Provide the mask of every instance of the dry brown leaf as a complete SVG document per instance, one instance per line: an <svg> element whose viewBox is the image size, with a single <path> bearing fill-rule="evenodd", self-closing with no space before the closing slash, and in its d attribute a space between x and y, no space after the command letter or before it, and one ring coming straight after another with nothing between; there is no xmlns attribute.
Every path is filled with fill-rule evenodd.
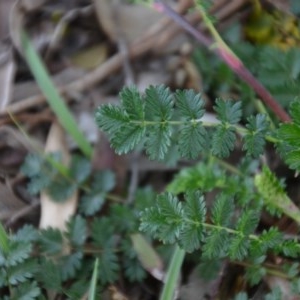
<svg viewBox="0 0 300 300"><path fill-rule="evenodd" d="M25 19L26 13L30 12L37 9L48 0L17 0L14 4L10 12L9 17L9 31L10 37L13 43L13 44L19 52L21 54L22 54L21 39L21 32L24 28Z"/></svg>
<svg viewBox="0 0 300 300"><path fill-rule="evenodd" d="M0 111L5 111L5 107L8 105L11 99L15 70L15 63L13 57L12 48L9 44L4 42L9 35L9 14L12 8L14 2L10 0L0 0L0 80L1 84L0 95Z"/></svg>
<svg viewBox="0 0 300 300"><path fill-rule="evenodd" d="M128 299L124 294L119 291L117 287L112 285L112 286L109 287L110 296L110 300L128 300Z"/></svg>
<svg viewBox="0 0 300 300"><path fill-rule="evenodd" d="M152 9L144 5L140 4L131 5L123 3L119 0L94 0L95 7L98 19L100 24L102 28L112 41L116 42L119 38L124 36L127 42L131 43L137 38L142 37L149 27L159 21L163 16L159 13Z"/></svg>
<svg viewBox="0 0 300 300"><path fill-rule="evenodd" d="M0 39L1 41L8 36L9 32L9 13L14 3L14 1L12 0L0 0Z"/></svg>
<svg viewBox="0 0 300 300"><path fill-rule="evenodd" d="M52 227L57 228L63 231L66 229L66 223L71 216L74 215L77 207L78 193L76 192L68 199L61 203L53 201L50 196L43 192L41 194L41 209L40 228ZM50 130L47 140L45 151L46 153L53 152L60 152L62 156L63 162L66 166L69 162L70 158L68 150L65 139L65 135L63 130L61 126L57 123L53 123Z"/></svg>
<svg viewBox="0 0 300 300"><path fill-rule="evenodd" d="M0 181L0 221L2 221L7 220L11 218L18 212L23 209L26 205L25 203L18 198L8 186L4 184Z"/></svg>
<svg viewBox="0 0 300 300"><path fill-rule="evenodd" d="M27 97L30 97L39 93L40 93L40 89L35 81L28 81L24 82L21 82L16 84L13 91L13 101L19 101ZM85 72L81 69L73 67L69 67L51 77L55 85L60 86L71 83L72 81L77 80L82 77L84 76Z"/></svg>
<svg viewBox="0 0 300 300"><path fill-rule="evenodd" d="M84 49L76 53L70 57L70 59L71 63L75 66L86 70L90 70L93 69L105 61L107 57L108 49L107 44L101 43L102 44L97 44L90 47L86 49Z"/></svg>
<svg viewBox="0 0 300 300"><path fill-rule="evenodd" d="M163 263L161 259L157 253L152 246L141 234L137 233L138 234L132 234L130 237L132 241L133 245L133 247L135 250L137 254L138 258L142 265L144 269L148 271L153 277L161 281L165 278L165 273L163 269Z"/></svg>
<svg viewBox="0 0 300 300"><path fill-rule="evenodd" d="M13 86L15 71L15 63L13 58L12 47L8 46L6 46L0 43L0 80L1 84L0 95L0 111L5 111L6 106L9 104L12 98L12 94Z"/></svg>
<svg viewBox="0 0 300 300"><path fill-rule="evenodd" d="M20 0L16 1L12 8L10 12L9 21L9 32L11 40L14 46L19 52L21 55L22 53L21 32L21 28L25 27L24 26L24 17L25 19L24 11L22 6L22 2L23 1Z"/></svg>

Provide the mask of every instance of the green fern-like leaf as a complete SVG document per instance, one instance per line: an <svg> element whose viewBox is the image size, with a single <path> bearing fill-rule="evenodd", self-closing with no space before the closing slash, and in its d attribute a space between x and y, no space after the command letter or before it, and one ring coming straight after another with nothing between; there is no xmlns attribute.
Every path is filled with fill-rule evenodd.
<svg viewBox="0 0 300 300"><path fill-rule="evenodd" d="M90 282L84 279L80 279L76 281L65 291L65 293L69 300L70 299L82 299L86 294L89 289L90 285Z"/></svg>
<svg viewBox="0 0 300 300"><path fill-rule="evenodd" d="M21 242L17 241L11 241L10 246L10 250L6 258L6 265L9 266L14 266L25 261L25 260L29 258L32 250L32 244L30 243Z"/></svg>
<svg viewBox="0 0 300 300"><path fill-rule="evenodd" d="M279 229L275 227L272 227L268 230L264 230L260 236L260 241L261 245L265 248L265 250L274 248L279 244L282 242L283 234L277 230Z"/></svg>
<svg viewBox="0 0 300 300"><path fill-rule="evenodd" d="M93 242L94 245L101 248L105 246L105 247L109 245L112 247L113 246L114 238L113 238L115 227L114 225L108 217L104 217L100 218L95 218L92 223L91 226L91 235Z"/></svg>
<svg viewBox="0 0 300 300"><path fill-rule="evenodd" d="M62 279L61 277L61 273L58 265L51 260L44 258L46 259L41 259L40 267L37 271L37 277L38 279L42 284L44 288L59 291L61 288Z"/></svg>
<svg viewBox="0 0 300 300"><path fill-rule="evenodd" d="M40 296L41 292L40 288L37 286L37 282L34 281L30 283L25 283L18 285L18 286L15 290L14 288L12 300L32 300L37 299L38 296Z"/></svg>
<svg viewBox="0 0 300 300"><path fill-rule="evenodd" d="M292 102L290 106L290 113L294 122L282 124L277 131L277 135L280 140L278 147L278 151L288 165L291 169L295 169L296 171L300 171L300 149L299 151L300 145L300 124L299 120L300 102L298 98Z"/></svg>
<svg viewBox="0 0 300 300"><path fill-rule="evenodd" d="M101 209L105 202L105 193L101 192L100 192L91 191L83 196L79 205L80 210L83 214L87 216L91 216L93 215Z"/></svg>
<svg viewBox="0 0 300 300"><path fill-rule="evenodd" d="M93 180L91 185L92 189L92 190L102 192L108 192L112 190L114 188L116 180L115 179L115 175L112 171L108 170L102 170L104 171L99 171L94 174Z"/></svg>
<svg viewBox="0 0 300 300"><path fill-rule="evenodd" d="M131 207L122 205L120 204L115 204L111 206L110 211L110 218L115 227L115 230L120 233L129 233L133 232L137 230L137 224L134 212Z"/></svg>
<svg viewBox="0 0 300 300"><path fill-rule="evenodd" d="M46 254L56 254L61 252L62 251L63 241L63 237L61 231L57 229L51 228L47 228L49 229L42 230L40 234L39 239L38 241L42 252Z"/></svg>
<svg viewBox="0 0 300 300"><path fill-rule="evenodd" d="M118 131L111 140L111 144L112 146L115 150L117 154L122 155L120 154L125 154L134 149L140 142L144 136L145 134L145 127L142 126L138 124L134 124L130 123L122 128L122 130Z"/></svg>
<svg viewBox="0 0 300 300"><path fill-rule="evenodd" d="M159 209L156 205L152 207L146 208L145 210L141 212L141 223L139 229L141 231L146 232L152 235L154 238L161 239L160 232L161 229L164 225L165 221L165 217L161 214Z"/></svg>
<svg viewBox="0 0 300 300"><path fill-rule="evenodd" d="M237 102L235 103L231 101L226 101L219 99L216 100L216 106L215 104L214 109L217 114L218 119L223 123L231 124L232 125L237 124L240 120L242 115L241 106L241 102Z"/></svg>
<svg viewBox="0 0 300 300"><path fill-rule="evenodd" d="M168 186L166 190L174 194L182 193L188 190L197 190L199 189L204 192L212 190L214 188L223 188L228 182L225 172L219 168L217 164L211 165L201 162L194 166L187 168L183 168L180 172L176 174L172 182Z"/></svg>
<svg viewBox="0 0 300 300"><path fill-rule="evenodd" d="M96 110L95 117L97 124L108 134L111 139L115 136L116 133L120 131L120 128L122 128L128 124L130 120L129 116L124 111L121 106L115 106L111 104L107 104L102 106Z"/></svg>
<svg viewBox="0 0 300 300"><path fill-rule="evenodd" d="M28 155L27 155L23 164L21 168L21 172L25 175L29 177L32 177L38 175L41 171L43 164L43 160L41 156L39 155L34 154L30 154Z"/></svg>
<svg viewBox="0 0 300 300"><path fill-rule="evenodd" d="M272 171L265 166L262 171L262 173L255 175L255 185L258 191L263 198L264 202L266 206L270 212L274 211L277 212L284 213L293 219L300 225L300 210L291 200L286 194L281 184Z"/></svg>
<svg viewBox="0 0 300 300"><path fill-rule="evenodd" d="M204 246L203 247L203 256L208 259L210 260L224 257L226 254L228 249L228 245L229 237L228 232L221 228L214 228L212 229L211 229L206 237Z"/></svg>
<svg viewBox="0 0 300 300"><path fill-rule="evenodd" d="M157 200L157 204L159 208L159 212L164 219L165 220L162 226L158 230L160 239L165 243L174 243L179 236L183 225L182 223L183 215L183 211L182 204L178 200L178 199L169 193L165 193L158 196Z"/></svg>
<svg viewBox="0 0 300 300"><path fill-rule="evenodd" d="M236 230L243 233L244 235L248 235L254 232L258 224L259 220L259 216L257 212L252 210L246 210L242 212L242 213L239 217L236 227Z"/></svg>
<svg viewBox="0 0 300 300"><path fill-rule="evenodd" d="M132 282L136 281L141 282L146 276L146 272L142 265L140 261L137 253L132 243L129 239L127 239L122 242L122 264L125 272L125 276ZM140 242L139 245L140 247Z"/></svg>
<svg viewBox="0 0 300 300"><path fill-rule="evenodd" d="M19 283L22 283L27 281L28 279L33 278L34 274L37 270L37 265L35 261L33 260L29 260L10 268L8 271L8 280L10 284L15 285Z"/></svg>
<svg viewBox="0 0 300 300"><path fill-rule="evenodd" d="M260 114L259 114L254 117L255 116L250 116L248 119L248 123L245 127L249 130L248 131L244 138L244 144L243 149L247 151L247 155L252 155L253 157L257 157L262 153L265 146L265 136L268 130L268 126L269 126L266 115Z"/></svg>
<svg viewBox="0 0 300 300"><path fill-rule="evenodd" d="M87 227L86 220L79 215L78 215L73 218L67 223L67 227L68 231L67 230L67 235L71 243L76 246L81 246L85 243L87 236Z"/></svg>
<svg viewBox="0 0 300 300"><path fill-rule="evenodd" d="M91 172L91 165L90 161L86 158L78 155L73 155L72 158L70 168L70 174L71 178L75 180L78 184L81 183L82 183L87 179Z"/></svg>
<svg viewBox="0 0 300 300"><path fill-rule="evenodd" d="M287 240L289 241L285 241L279 244L277 244L275 249L279 252L280 252L289 257L295 258L299 256L300 252L300 246L297 242L292 240Z"/></svg>
<svg viewBox="0 0 300 300"><path fill-rule="evenodd" d="M217 126L216 130L213 135L212 142L212 154L217 156L220 157L228 157L230 153L234 148L235 140L236 142L235 128L233 127L229 127L223 124Z"/></svg>
<svg viewBox="0 0 300 300"><path fill-rule="evenodd" d="M171 145L171 136L172 132L171 127L170 125L166 123L161 123L163 124L153 126L148 131L148 137L146 143L146 150L151 160L152 159L163 160L168 152Z"/></svg>
<svg viewBox="0 0 300 300"><path fill-rule="evenodd" d="M31 225L27 224L20 229L11 237L13 241L26 242L26 243L36 241L38 237L38 230Z"/></svg>
<svg viewBox="0 0 300 300"><path fill-rule="evenodd" d="M177 90L175 94L176 102L177 108L178 106L179 113L184 119L188 120L192 120L196 121L200 119L204 114L204 102L201 97L201 95L197 94L192 90Z"/></svg>
<svg viewBox="0 0 300 300"><path fill-rule="evenodd" d="M60 260L61 272L61 276L64 281L69 279L74 278L75 275L77 270L81 268L83 256L82 252L78 251L76 252L71 254L67 256L62 257Z"/></svg>
<svg viewBox="0 0 300 300"><path fill-rule="evenodd" d="M204 237L204 233L205 231L203 227L203 223L205 222L206 214L206 208L203 195L198 191L188 192L185 196L186 204L185 202L184 209L186 218L188 221L182 229L179 238L179 244L182 248L188 252L192 252L199 248L202 241Z"/></svg>
<svg viewBox="0 0 300 300"><path fill-rule="evenodd" d="M171 152L178 153L183 157L194 159L198 157L201 153L206 153L211 146L213 154L220 157L227 157L234 148L236 138L235 131L236 124L241 120L241 102L225 101L218 99L214 108L220 121L219 125L202 123L202 118L204 115L204 103L200 95L191 90L176 91L173 95L167 87L162 86L149 86L142 97L135 87L127 87L120 93L121 101L121 106L103 105L98 108L96 112L96 120L100 128L106 132L111 142L112 146L118 154L125 154L142 144L151 159L164 160ZM262 126L252 132L252 136L248 138L246 148L250 153L251 143L255 143L254 137L261 142L263 148L263 141L260 139L263 134ZM209 138L205 125L211 126L213 138ZM173 120L176 116L177 120ZM260 126L262 122L258 122Z"/></svg>
<svg viewBox="0 0 300 300"><path fill-rule="evenodd" d="M100 256L98 256L99 260L99 270L100 278L99 278L102 284L113 283L118 277L119 267L118 258L117 256L110 247L106 247L102 252Z"/></svg>
<svg viewBox="0 0 300 300"><path fill-rule="evenodd" d="M62 175L58 173L55 177L51 178L51 180L45 189L47 193L51 196L53 200L59 202L63 202L70 198L73 195L77 188L77 186L76 182L72 182L67 178L63 177Z"/></svg>
<svg viewBox="0 0 300 300"><path fill-rule="evenodd" d="M148 87L145 92L145 97L147 100L145 104L146 119L150 121L154 121L165 122L171 119L173 111L173 97L168 88L162 85L156 87L152 86Z"/></svg>
<svg viewBox="0 0 300 300"><path fill-rule="evenodd" d="M130 87L126 87L120 92L120 96L122 100L122 103L124 107L126 112L130 118L130 119L135 120L140 120L138 121L144 120L144 102L143 102L139 92L134 86Z"/></svg>
<svg viewBox="0 0 300 300"><path fill-rule="evenodd" d="M214 204L212 208L211 217L213 224L220 226L226 227L229 225L232 214L234 210L233 200L232 198L228 198L228 196L220 194L214 202Z"/></svg>
<svg viewBox="0 0 300 300"><path fill-rule="evenodd" d="M103 170L105 171L100 171L95 173L92 179L91 187L91 191L87 192L82 198L79 205L80 211L84 214L88 216L94 215L98 211L101 209L105 202L106 192L112 190L115 185L115 178L114 173L108 170Z"/></svg>
<svg viewBox="0 0 300 300"><path fill-rule="evenodd" d="M178 149L181 155L181 156L186 157L190 159L196 159L199 155L201 153L206 149L208 148L208 135L206 129L202 126L200 122L194 122L183 127L180 132L179 135Z"/></svg>
<svg viewBox="0 0 300 300"><path fill-rule="evenodd" d="M293 120L297 125L300 125L300 107L299 103L300 99L298 96L290 105L290 113Z"/></svg>
<svg viewBox="0 0 300 300"><path fill-rule="evenodd" d="M248 252L249 242L248 237L247 237L243 235L236 235L230 242L229 250L228 251L229 257L233 260L242 260L246 257Z"/></svg>

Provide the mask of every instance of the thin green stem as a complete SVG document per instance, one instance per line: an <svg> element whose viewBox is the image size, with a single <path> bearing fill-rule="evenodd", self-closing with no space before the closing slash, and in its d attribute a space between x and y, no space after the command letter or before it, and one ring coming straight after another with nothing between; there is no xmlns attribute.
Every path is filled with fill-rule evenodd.
<svg viewBox="0 0 300 300"><path fill-rule="evenodd" d="M23 30L21 33L21 39L24 56L34 76L36 81L44 94L47 100L49 105L56 115L59 121L63 127L75 141L80 149L86 157L91 158L92 156L93 150L89 142L84 135L80 130L76 121L53 83L49 74L43 62L33 46L26 33Z"/></svg>
<svg viewBox="0 0 300 300"><path fill-rule="evenodd" d="M162 293L160 297L160 300L173 300L176 290L176 286L177 286L180 274L180 270L184 259L185 253L186 252L177 246L176 247L172 257L166 276L164 285Z"/></svg>
<svg viewBox="0 0 300 300"><path fill-rule="evenodd" d="M196 1L196 6L199 10L200 11L204 22L206 26L215 40L216 44L213 44L213 47L217 47L223 49L233 57L238 60L240 60L239 59L225 42L221 37L220 35L213 24L211 20L208 16L206 11L201 3L203 1L199 0L201 1Z"/></svg>
<svg viewBox="0 0 300 300"><path fill-rule="evenodd" d="M243 177L246 176L241 172L239 170L239 169L230 164L225 161L218 158L214 156L211 156L216 162L224 168L226 169L232 173L236 174Z"/></svg>
<svg viewBox="0 0 300 300"><path fill-rule="evenodd" d="M267 266L269 265L265 263L261 265L266 270L267 274L286 279L291 279L293 278L282 271L276 269L269 266ZM239 265L245 267L252 267L256 265L243 261L232 261L233 264Z"/></svg>
<svg viewBox="0 0 300 300"><path fill-rule="evenodd" d="M245 235L242 232L229 228L218 225L216 225L205 223L201 223L202 226L211 229L216 229L220 231L223 230L230 234L239 235ZM250 234L246 236L249 237L247 238L254 240L259 240L259 236L252 234Z"/></svg>
<svg viewBox="0 0 300 300"><path fill-rule="evenodd" d="M151 126L163 125L182 126L188 124L186 123L191 123L192 125L196 125L200 123L205 127L215 127L221 124L221 122L203 122L202 119L192 119L192 120L185 121L187 120L181 121L172 121L168 120L162 121L157 121L137 120L130 120L130 123L137 125L140 125L144 127ZM249 133L248 129L239 125L227 123L224 126L233 127L239 135L243 137L244 136ZM280 142L281 141L272 136L266 135L265 138L268 141L276 144Z"/></svg>

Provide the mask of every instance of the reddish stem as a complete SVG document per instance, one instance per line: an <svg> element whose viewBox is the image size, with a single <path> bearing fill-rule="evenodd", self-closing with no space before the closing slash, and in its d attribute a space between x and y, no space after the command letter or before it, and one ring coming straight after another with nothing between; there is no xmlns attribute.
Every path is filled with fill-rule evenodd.
<svg viewBox="0 0 300 300"><path fill-rule="evenodd" d="M213 41L195 28L190 24L180 15L170 7L164 3L160 1L156 0L154 4L154 8L158 11L163 13L167 15L171 18L194 37L195 39L208 48L212 48L217 55L244 81L251 86L256 93L281 121L286 122L290 122L291 120L290 116L286 112L273 97L270 93L253 75L244 65L243 62L234 55L226 50L228 49L221 48L217 43L215 48L213 48Z"/></svg>

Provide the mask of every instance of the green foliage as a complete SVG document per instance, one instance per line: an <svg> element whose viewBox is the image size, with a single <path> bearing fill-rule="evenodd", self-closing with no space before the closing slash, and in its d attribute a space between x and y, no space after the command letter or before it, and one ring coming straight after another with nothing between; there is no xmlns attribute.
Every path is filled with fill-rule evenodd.
<svg viewBox="0 0 300 300"><path fill-rule="evenodd" d="M293 122L286 124L281 124L277 132L278 137L281 141L278 146L279 153L280 153L290 168L295 169L298 173L300 170L300 144L299 140L300 134L300 123L299 119L300 115L300 99L298 98L292 102L290 106L290 112Z"/></svg>
<svg viewBox="0 0 300 300"><path fill-rule="evenodd" d="M204 103L200 95L190 90L184 91L177 90L173 95L169 89L163 86L151 86L146 90L144 95L140 95L134 87L127 87L120 93L121 101L120 107L109 104L100 106L96 112L96 120L100 128L108 135L112 146L118 154L125 154L132 150L142 143L150 159L165 160L171 147L175 147L182 157L193 159L209 150L209 140L206 126L212 127L211 153L219 157L227 157L234 148L236 140L236 134L240 129L236 126L241 119L242 114L240 102L226 101L217 99L214 109L220 122L214 126L205 123L201 120L204 114ZM258 156L263 150L265 135L268 129L268 123L264 117L260 115L249 120L248 130L243 130L246 135L244 148L248 155ZM259 143L258 147L254 147L254 143Z"/></svg>
<svg viewBox="0 0 300 300"><path fill-rule="evenodd" d="M259 192L263 198L266 206L270 213L279 215L282 213L284 213L293 219L300 225L300 210L291 200L286 194L284 190L282 185L276 177L270 170L270 169L265 166L262 171L262 173L255 175L255 184Z"/></svg>
<svg viewBox="0 0 300 300"><path fill-rule="evenodd" d="M267 120L267 116L262 114L259 114L255 116L257 117L251 116L248 117L248 123L245 127L249 130L248 131L244 138L244 150L246 150L248 155L252 153L253 157L257 157L263 152L265 145L265 135L267 134L269 127L269 123Z"/></svg>
<svg viewBox="0 0 300 300"><path fill-rule="evenodd" d="M0 294L7 294L7 286L18 297L13 299L21 299L21 294L31 299L38 299L43 294L45 289L54 290L60 295L66 295L72 299L79 299L87 292L93 265L90 257L98 258L98 276L96 280L97 289L119 280L120 274L124 274L125 278L133 282L144 280L146 273L133 247L130 235L137 230L138 214L135 207L129 207L117 205L111 206L107 217L94 217L90 223L79 214L70 219L63 234L59 229L49 228L38 231L33 227L27 225L14 234L8 236L8 252L0 250ZM111 173L107 172L105 177L102 173L97 173L97 180L104 179L99 187L105 191L111 188L113 184ZM121 247L119 243L120 239L123 241ZM133 219L127 222L127 218ZM143 191L139 191L142 196ZM144 199L137 202L146 201Z"/></svg>
<svg viewBox="0 0 300 300"><path fill-rule="evenodd" d="M212 190L214 188L221 188L225 186L226 180L226 175L224 171L216 164L209 164L201 162L193 166L188 168L184 168L176 174L174 178L168 186L166 191L176 194L182 193L188 190L200 189L204 192Z"/></svg>
<svg viewBox="0 0 300 300"><path fill-rule="evenodd" d="M211 260L229 257L233 260L243 260L248 256L256 260L265 255L269 249L275 248L279 252L283 253L287 256L293 257L296 250L298 254L300 245L295 241L284 241L282 234L275 228L271 228L267 231L263 231L261 235L254 234L256 228L259 220L259 212L252 209L244 209L240 213L236 221L233 213L235 206L233 200L221 194L215 200L210 212L210 222L206 222L207 210L203 195L198 191L189 191L185 196L185 201L179 201L179 199L170 193L164 193L158 196L155 205L144 210L141 216L141 222L140 229L147 232L164 243L177 243L183 249L188 252L192 252L198 249L202 249L203 257L207 260ZM260 280L260 276L264 275L263 268L259 265L249 270L248 278L253 285Z"/></svg>
<svg viewBox="0 0 300 300"><path fill-rule="evenodd" d="M244 42L240 43L236 41L237 34L235 34L235 40L231 48L243 62L244 64L254 75L270 92L274 98L278 100L283 107L287 107L292 100L299 95L300 89L300 71L299 67L300 57L298 49L292 47L283 51L270 46L257 46ZM205 79L204 84L204 91L217 98L225 94L238 94L244 105L244 112L247 116L253 113L255 109L253 105L253 100L255 96L253 89L245 84L241 79L236 76L233 72L223 61L216 59L214 54L202 48L197 48L193 54L194 62L197 67Z"/></svg>
<svg viewBox="0 0 300 300"><path fill-rule="evenodd" d="M135 204L109 203L108 199L116 199L107 195L115 186L114 174L110 171L92 172L91 164L87 159L74 155L69 166L63 166L59 154L52 154L46 157L31 154L26 159L21 171L29 178L28 189L33 195L45 190L55 201L62 202L76 191L80 191L79 211L67 224L66 233L50 228L39 231L27 225L15 234L7 234L3 227L0 233L0 293L10 293L11 299L42 299L45 289L54 290L62 297L66 296L72 299L80 299L88 293L92 273L94 269L93 284L94 297L102 287L116 282L123 274L128 281L142 281L146 275L140 254L133 246L130 237L140 229L165 244L175 245L181 255L180 266L177 261L178 274L185 252L195 252L201 258L203 270L209 268L216 273L223 260L228 260L245 266L245 276L252 285L258 284L266 274L274 272L281 273L294 282L294 289L299 291L299 283L294 279L299 276L298 265L292 262L300 256L300 245L297 239L287 237L276 227L265 229L258 225L263 207L276 216L286 214L300 225L300 211L287 195L283 185L267 167L259 168L260 160L253 161L265 152L266 141L275 144L280 155L291 169L300 170L300 102L298 98L290 104L291 123L276 125L266 113L253 114L254 91L238 80L224 64L215 60L206 59L206 54L198 52L197 64L201 65L205 78L204 89L217 96L234 91L241 94L241 101L216 99L212 108L218 122L206 122L205 103L200 94L190 90L179 90L172 92L166 86L149 86L143 94L134 87L125 87L120 93L121 105L101 105L96 112L96 122L107 135L117 154L125 154L135 149L144 150L151 159L174 161L180 156L185 159L197 159L201 156L201 162L180 171L168 186L167 191L154 198L154 192L148 188L137 192ZM300 84L299 51L292 49L283 53L278 50L242 45L236 50L256 58L246 59L245 63L262 83L285 105L290 102L299 91ZM229 156L238 144L247 156L236 167L220 160ZM283 257L288 262L270 269L269 252ZM280 299L280 290L273 290L265 299ZM248 299L246 293L240 293L234 299ZM141 224L137 224L140 216Z"/></svg>

